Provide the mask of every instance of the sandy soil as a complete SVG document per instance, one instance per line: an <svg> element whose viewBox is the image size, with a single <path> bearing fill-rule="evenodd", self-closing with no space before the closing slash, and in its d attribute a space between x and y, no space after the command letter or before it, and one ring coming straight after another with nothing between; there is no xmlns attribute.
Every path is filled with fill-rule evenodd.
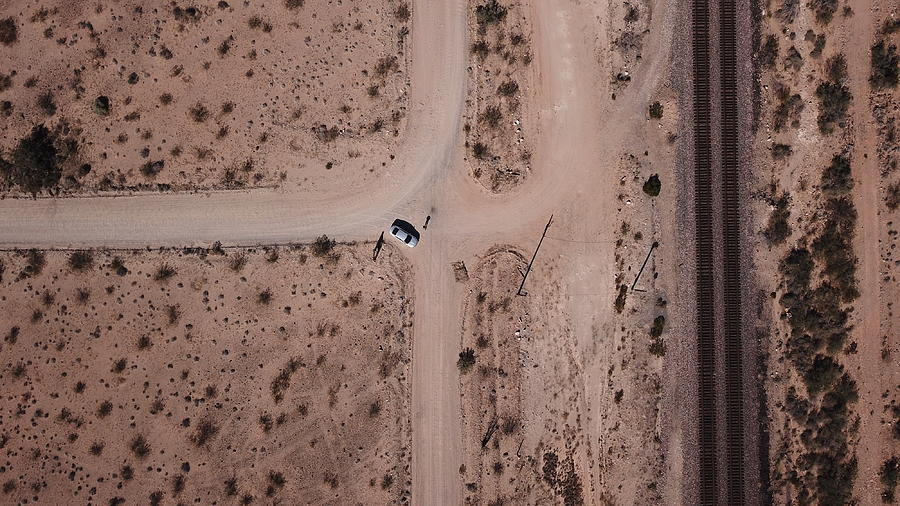
<svg viewBox="0 0 900 506"><path fill-rule="evenodd" d="M536 499L561 496L556 487L576 475L586 503L636 502L674 496L673 487L690 487L679 481L681 453L690 451L690 439L680 434L670 438L659 428L657 391L650 379L669 360L650 355L649 322L664 312L673 323L662 338L668 350L684 342L685 317L675 299L663 310L655 302L677 283L683 252L674 237L678 211L672 203L681 189L667 168L673 165L669 134L677 129L679 115L666 84L675 16L660 2L639 6L640 16L653 14L652 29L644 34L642 57L626 86L613 87L612 36L627 27L625 3L616 3L612 13L608 3L535 2L530 4L532 67L539 85L522 105L534 113L533 171L509 193L485 198L484 186L473 182L464 163L464 120L467 58L466 2L450 0L414 10L411 51L409 128L387 177L358 191L318 192L307 199L276 191L218 192L202 195L144 195L133 197L0 202L0 210L16 218L0 221L0 243L11 246L46 245L171 245L283 243L311 239L324 232L349 240L373 238L398 215L419 225L427 214L433 218L418 248L403 251L414 274L416 340L412 360L412 504L459 504L470 491L465 483L481 484L476 494L486 500L530 490ZM481 440L483 425L471 423L463 435L458 362L468 285L456 282L451 263L462 260L475 271L492 246L506 243L527 256L551 213L555 220L528 285L530 328L544 331L518 342L528 359L520 363L521 421L522 452L531 462L510 462L502 478L492 475L494 460L506 443L477 459L462 443ZM654 239L662 244L645 273L648 293L630 294L621 314L616 312L617 287L630 278ZM663 188L655 209L640 188L654 172L661 176ZM662 451L669 470L660 479L635 480L634 473L656 473ZM648 106L656 100L664 105L662 121L648 121ZM667 446L639 444L658 433ZM555 454L556 472L543 474ZM630 233L620 233L622 221L629 221ZM617 391L623 390L621 404L614 402ZM615 363L611 387L607 371ZM511 302L510 311L525 310ZM637 367L646 363L648 377ZM510 293L505 283L497 293Z"/></svg>
<svg viewBox="0 0 900 506"><path fill-rule="evenodd" d="M410 419L411 289L407 263L389 245L372 264L370 246L339 246L319 257L307 247L217 252L125 251L93 254L90 267L71 268L71 256L63 252L40 254L41 262L28 255L4 253L0 300L2 319L2 454L3 503L106 503L118 497L137 504L159 494L163 504L231 502L253 497L257 503L302 502L309 504L408 503L410 491ZM170 278L159 280L162 265L174 269Z"/></svg>
<svg viewBox="0 0 900 506"><path fill-rule="evenodd" d="M895 248L897 214L886 206L888 189L895 180L896 144L889 136L890 124L897 121L897 90L874 92L869 82L871 46L881 39L896 44L898 35L885 34L880 27L897 14L890 9L890 3L873 0L838 9L830 23L818 22L807 5L799 5L792 20L777 2L770 5L763 22L763 43L773 33L781 46L773 69L763 70L762 126L758 140L757 161L769 173L769 187L758 187L758 230L764 230L777 198L784 191L790 196L788 222L791 232L786 241L755 253L760 273L769 272L768 283L773 295L761 319L770 321L768 399L771 432L770 461L774 501L779 503L812 491L803 487L807 471L798 471L797 460L804 451L803 424L787 413L797 404L788 393L793 389L804 397L806 388L784 356L790 331L779 300L784 291L777 278L778 263L790 248L799 246L822 229L819 218L829 194L821 188L822 172L836 154L846 154L851 162L852 186L850 192L858 217L853 242L859 298L849 305L851 335L849 345L836 355L858 388L858 400L851 405L852 417L858 421L842 431L850 443L846 454L857 461L851 496L861 504L880 504L882 491L878 473L884 461L898 453L891 429L897 422L896 367L896 317L891 306L897 295ZM816 123L820 108L814 92L825 78L828 59L840 53L847 57L846 85L853 97L845 122L829 134L821 133ZM774 160L773 144L790 145L791 153ZM777 131L774 122L780 111L788 121ZM785 99L795 94L799 97L790 106ZM824 43L819 54L815 47L820 39ZM810 396L814 407L819 402L816 396ZM794 41L784 34L798 34Z"/></svg>
<svg viewBox="0 0 900 506"><path fill-rule="evenodd" d="M531 145L527 139L533 135L535 112L531 110L532 98L536 92L531 43L533 31L531 18L532 12L529 0L496 3L469 0L468 5L469 53L467 107L465 117L466 158L471 176L492 193L500 193L513 189L526 178L531 169Z"/></svg>
<svg viewBox="0 0 900 506"><path fill-rule="evenodd" d="M405 127L408 102L407 49L411 15L410 4L396 0L382 2L276 1L265 3L225 2L197 4L169 2L5 2L0 9L0 19L11 17L17 28L17 41L0 49L0 75L10 77L9 85L0 89L5 112L0 134L0 152L4 158L35 125L44 124L56 135L64 170L60 185L69 193L139 189L195 189L277 186L290 189L325 191L364 185L383 175L396 150ZM96 106L97 97L106 97L106 108Z"/></svg>

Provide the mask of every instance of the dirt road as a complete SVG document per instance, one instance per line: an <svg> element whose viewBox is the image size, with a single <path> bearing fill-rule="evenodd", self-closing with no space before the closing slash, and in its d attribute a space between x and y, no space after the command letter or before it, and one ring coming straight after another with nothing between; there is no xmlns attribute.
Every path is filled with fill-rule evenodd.
<svg viewBox="0 0 900 506"><path fill-rule="evenodd" d="M540 85L534 96L539 118L533 174L513 195L489 196L461 170L461 136L467 65L466 1L445 0L416 6L412 30L411 107L408 132L403 148L380 183L361 192L338 197L266 190L248 191L0 201L0 248L126 248L207 245L219 240L225 245L248 245L310 241L323 233L340 240L373 240L398 215L418 225L430 214L433 218L418 247L407 252L414 266L413 427L413 504L460 504L463 489L458 470L462 462L459 411L459 382L455 364L459 341L462 289L455 284L449 262L471 258L497 243L533 244L549 214L556 213L556 234L595 234L609 225L602 219L615 209L614 173L606 168L622 148L632 129L645 120L640 112L659 83L656 68L667 63L668 30L654 34L634 82L610 104L607 89L595 83L608 81L608 69L597 66L597 52L607 51L601 6L535 1L535 59ZM591 249L579 243L560 243L551 249L570 258L561 283L582 288L610 281L611 243ZM592 326L605 324L595 320L596 300L572 301L574 328L587 340Z"/></svg>

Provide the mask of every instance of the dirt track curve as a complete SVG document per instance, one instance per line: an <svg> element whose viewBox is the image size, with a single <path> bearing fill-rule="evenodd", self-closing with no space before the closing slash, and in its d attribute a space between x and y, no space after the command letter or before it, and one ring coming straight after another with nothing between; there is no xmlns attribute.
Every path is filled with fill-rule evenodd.
<svg viewBox="0 0 900 506"><path fill-rule="evenodd" d="M615 211L615 173L603 169L613 164L632 131L644 120L632 111L643 111L668 61L670 28L664 25L652 30L645 47L645 57L629 88L609 104L608 69L597 67L597 52L605 52L606 36L589 7L567 2L533 2L535 69L539 86L532 98L539 116L532 175L513 195L489 196L465 174L462 163L462 123L467 78L466 1L440 0L416 5L412 28L411 109L404 145L381 182L361 192L337 198L269 190L25 200L0 200L0 248L130 248L207 245L219 240L224 245L252 245L311 241L323 232L339 240L373 240L398 215L418 223L429 213L433 219L418 248L406 251L414 268L413 441L413 504L461 504L462 484L458 470L462 460L457 367L463 291L455 284L449 262L479 254L495 243L532 244L550 213L555 213L555 229L576 232ZM562 282L574 286L589 285L610 272L609 259L575 244L569 256L573 267ZM573 302L571 315L576 332L587 331L597 310L586 300ZM658 0L653 9L666 10Z"/></svg>

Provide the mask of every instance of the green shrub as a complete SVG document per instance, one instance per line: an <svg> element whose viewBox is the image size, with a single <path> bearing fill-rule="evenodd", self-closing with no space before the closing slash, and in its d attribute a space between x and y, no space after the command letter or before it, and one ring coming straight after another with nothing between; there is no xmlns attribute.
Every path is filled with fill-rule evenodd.
<svg viewBox="0 0 900 506"><path fill-rule="evenodd" d="M663 116L663 107L661 103L656 101L649 106L648 111L649 116L654 119L661 119Z"/></svg>
<svg viewBox="0 0 900 506"><path fill-rule="evenodd" d="M18 39L18 33L17 26L13 17L9 17L0 21L0 43L8 46L14 44Z"/></svg>
<svg viewBox="0 0 900 506"><path fill-rule="evenodd" d="M81 272L90 269L93 265L93 254L89 251L77 251L70 254L68 261L69 267L73 270Z"/></svg>
<svg viewBox="0 0 900 506"><path fill-rule="evenodd" d="M758 58L760 65L764 68L773 68L777 59L779 48L778 38L774 35L768 35L766 41L760 49Z"/></svg>
<svg viewBox="0 0 900 506"><path fill-rule="evenodd" d="M644 192L651 197L655 197L659 195L661 190L661 182L659 178L658 174L652 174L644 184L642 188Z"/></svg>
<svg viewBox="0 0 900 506"><path fill-rule="evenodd" d="M337 242L323 234L317 238L315 242L311 246L311 251L313 255L320 257L324 257L330 254Z"/></svg>
<svg viewBox="0 0 900 506"><path fill-rule="evenodd" d="M852 100L852 95L847 87L843 84L831 82L822 82L817 88L815 94L819 101L819 114L817 118L817 122L820 132L827 134L833 132L835 124L841 124L845 117L850 104Z"/></svg>
<svg viewBox="0 0 900 506"><path fill-rule="evenodd" d="M841 375L843 371L841 366L829 356L819 354L815 356L809 369L804 375L804 381L811 396L815 396L829 388Z"/></svg>
<svg viewBox="0 0 900 506"><path fill-rule="evenodd" d="M900 58L897 54L897 46L892 44L888 45L884 40L881 40L871 47L871 63L872 69L869 81L871 85L874 89L878 89L893 88L897 86L900 75L898 68L900 64Z"/></svg>
<svg viewBox="0 0 900 506"><path fill-rule="evenodd" d="M851 175L851 168L849 158L843 154L834 156L830 165L824 169L822 176L821 187L824 192L831 195L844 194L850 191L853 187L853 181Z"/></svg>
<svg viewBox="0 0 900 506"><path fill-rule="evenodd" d="M480 25L496 24L504 20L507 14L507 8L499 4L497 0L490 0L484 4L480 5L475 8L475 12L477 21Z"/></svg>
<svg viewBox="0 0 900 506"><path fill-rule="evenodd" d="M893 502L895 497L895 491L897 484L900 479L900 459L895 456L883 462L880 472L880 478L883 488L881 497L884 502L889 503Z"/></svg>
<svg viewBox="0 0 900 506"><path fill-rule="evenodd" d="M93 111L97 114L103 116L109 115L110 109L110 101L108 97L104 96L98 96L95 100L93 106Z"/></svg>
<svg viewBox="0 0 900 506"><path fill-rule="evenodd" d="M771 149L772 158L776 160L781 160L788 157L792 154L792 147L789 145L778 143L774 143Z"/></svg>
<svg viewBox="0 0 900 506"><path fill-rule="evenodd" d="M778 245L784 242L791 234L791 229L789 223L790 212L789 205L790 201L787 193L783 193L774 203L774 208L771 213L768 220L767 225L763 232L764 236L771 245Z"/></svg>
<svg viewBox="0 0 900 506"><path fill-rule="evenodd" d="M649 333L651 337L656 338L660 337L662 334L665 326L666 318L662 315L658 315L654 320Z"/></svg>
<svg viewBox="0 0 900 506"><path fill-rule="evenodd" d="M471 348L464 348L459 354L457 365L459 369L462 373L468 372L475 363L476 359L475 351Z"/></svg>
<svg viewBox="0 0 900 506"><path fill-rule="evenodd" d="M627 291L628 289L627 285L622 284L618 286L618 294L615 300L614 305L617 313L621 313L624 309L625 304L627 295Z"/></svg>
<svg viewBox="0 0 900 506"><path fill-rule="evenodd" d="M57 152L55 145L55 136L43 125L38 125L32 129L30 135L22 139L12 153L12 166L7 175L10 181L30 193L37 193L44 189L53 188L58 184L61 176L61 170L58 165Z"/></svg>
<svg viewBox="0 0 900 506"><path fill-rule="evenodd" d="M811 0L808 5L815 13L816 20L820 23L828 25L833 18L833 16L837 9L838 5L838 0Z"/></svg>
<svg viewBox="0 0 900 506"><path fill-rule="evenodd" d="M804 103L800 94L792 94L790 88L780 83L775 85L775 95L778 103L773 113L773 128L778 132L788 124L795 127L799 125L799 119L804 107Z"/></svg>

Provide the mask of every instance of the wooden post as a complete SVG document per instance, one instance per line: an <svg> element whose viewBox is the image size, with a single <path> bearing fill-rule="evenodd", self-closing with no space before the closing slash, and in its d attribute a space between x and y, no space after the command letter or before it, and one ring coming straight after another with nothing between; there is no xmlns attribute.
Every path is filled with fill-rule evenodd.
<svg viewBox="0 0 900 506"><path fill-rule="evenodd" d="M540 240L535 250L532 258L527 267L526 271L523 275L523 278L516 294L520 296L528 295L522 292L525 282L530 271L539 249L550 226L552 222L553 215L551 215L545 227Z"/></svg>

